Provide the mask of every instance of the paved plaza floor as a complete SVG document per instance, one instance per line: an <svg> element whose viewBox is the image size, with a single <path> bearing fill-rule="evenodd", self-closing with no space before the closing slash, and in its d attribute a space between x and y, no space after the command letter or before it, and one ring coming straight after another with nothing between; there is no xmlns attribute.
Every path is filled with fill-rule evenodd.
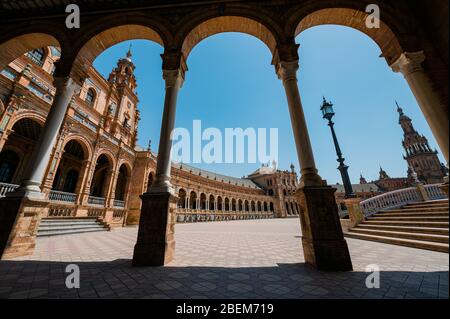
<svg viewBox="0 0 450 319"><path fill-rule="evenodd" d="M304 298L449 298L449 255L440 253L364 241L347 239L355 271L344 273L329 273L316 271L305 264L300 241L300 227L298 219L274 219L268 220L235 221L176 225L176 248L174 261L165 267L131 268L132 253L137 234L137 228L125 228L112 231L43 238L38 239L34 255L0 262L0 298L215 298L285 298L289 299ZM67 264L76 263L80 269L80 289L68 289L65 284ZM381 272L379 289L366 289L366 267L371 264L379 265Z"/></svg>

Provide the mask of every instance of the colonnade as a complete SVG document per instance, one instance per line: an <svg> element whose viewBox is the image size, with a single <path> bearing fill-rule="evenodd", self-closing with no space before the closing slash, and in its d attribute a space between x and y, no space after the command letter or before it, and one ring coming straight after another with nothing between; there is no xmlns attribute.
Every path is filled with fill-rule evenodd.
<svg viewBox="0 0 450 319"><path fill-rule="evenodd" d="M305 207L302 220L303 242L306 261L321 269L347 270L352 267L337 215L334 192L318 174L299 90L297 74L299 69L298 46L291 42L275 52L273 63L277 74L284 87L301 171L299 189L296 195ZM182 52L162 54L163 62L163 76L165 83L165 96L156 172L153 183L143 198L141 221L134 259L136 265L159 265L167 263L173 255L172 247L174 247L173 233L172 204L176 207L177 199L170 181L171 165L170 157L172 144L171 135L174 127L178 94L183 84L187 69ZM40 187L43 181L49 159L62 125L69 104L76 90L80 87L81 79L73 78L69 73L64 76L56 76L54 80L56 93L41 135L32 155L20 188L15 192L9 194L5 200L26 200L43 201L44 197ZM396 72L401 72L410 86L448 163L448 143L449 127L448 118L441 115L442 106L439 98L421 65L425 58L423 52L404 53L391 67ZM87 162L85 169L91 171L95 168L92 163ZM81 192L87 193L90 186L87 181ZM148 255L147 249L155 249L161 251ZM334 250L333 256L323 257L329 254L332 246ZM114 189L110 187L108 192L113 195ZM316 220L316 227L312 227L312 220ZM321 229L327 229L326 237ZM166 225L155 225L162 221ZM155 226L159 233L155 236Z"/></svg>

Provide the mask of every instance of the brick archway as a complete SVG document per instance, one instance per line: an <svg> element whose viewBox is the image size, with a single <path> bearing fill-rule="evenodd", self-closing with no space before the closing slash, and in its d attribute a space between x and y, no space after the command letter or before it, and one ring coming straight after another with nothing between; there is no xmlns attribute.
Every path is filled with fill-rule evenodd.
<svg viewBox="0 0 450 319"><path fill-rule="evenodd" d="M179 37L181 48L180 50L187 61L189 55L196 45L205 39L211 36L222 33L231 32L235 32L244 33L255 37L261 40L273 54L275 52L277 45L277 36L264 24L258 20L242 16L221 16L208 19L206 21L202 21L195 25L184 35Z"/></svg>

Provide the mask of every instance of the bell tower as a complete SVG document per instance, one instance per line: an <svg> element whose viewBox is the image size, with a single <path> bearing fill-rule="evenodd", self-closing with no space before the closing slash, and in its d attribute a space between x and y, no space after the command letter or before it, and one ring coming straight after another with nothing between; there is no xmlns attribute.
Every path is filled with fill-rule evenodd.
<svg viewBox="0 0 450 319"><path fill-rule="evenodd" d="M105 128L112 134L126 144L133 148L137 140L137 128L140 117L137 107L139 101L136 92L137 84L136 79L134 74L135 68L132 58L131 45L125 57L118 60L117 65L110 74L108 80L110 84L110 100L109 105L105 115Z"/></svg>
<svg viewBox="0 0 450 319"><path fill-rule="evenodd" d="M404 138L402 143L405 151L404 159L407 161L409 169L408 172L408 176L411 180L413 177L411 175L413 171L417 174L417 178L422 182L429 184L442 183L445 175L446 175L445 168L440 162L437 155L439 153L435 150L432 150L426 137L418 133L413 126L412 121L404 112L396 101L397 111L399 114L399 123L403 130L404 134Z"/></svg>

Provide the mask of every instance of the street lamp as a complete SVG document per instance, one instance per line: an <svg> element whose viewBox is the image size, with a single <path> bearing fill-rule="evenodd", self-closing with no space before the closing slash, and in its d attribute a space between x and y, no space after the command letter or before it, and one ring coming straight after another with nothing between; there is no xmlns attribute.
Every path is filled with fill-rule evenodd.
<svg viewBox="0 0 450 319"><path fill-rule="evenodd" d="M338 168L341 174L345 190L345 198L355 198L356 196L353 190L351 182L348 173L348 167L345 163L345 159L343 157L337 138L334 128L334 123L331 119L334 117L335 113L333 109L333 104L327 101L324 96L323 100L323 104L321 107L322 115L323 113L323 118L328 120L328 125L330 126L335 147L338 159L337 160L340 164Z"/></svg>

